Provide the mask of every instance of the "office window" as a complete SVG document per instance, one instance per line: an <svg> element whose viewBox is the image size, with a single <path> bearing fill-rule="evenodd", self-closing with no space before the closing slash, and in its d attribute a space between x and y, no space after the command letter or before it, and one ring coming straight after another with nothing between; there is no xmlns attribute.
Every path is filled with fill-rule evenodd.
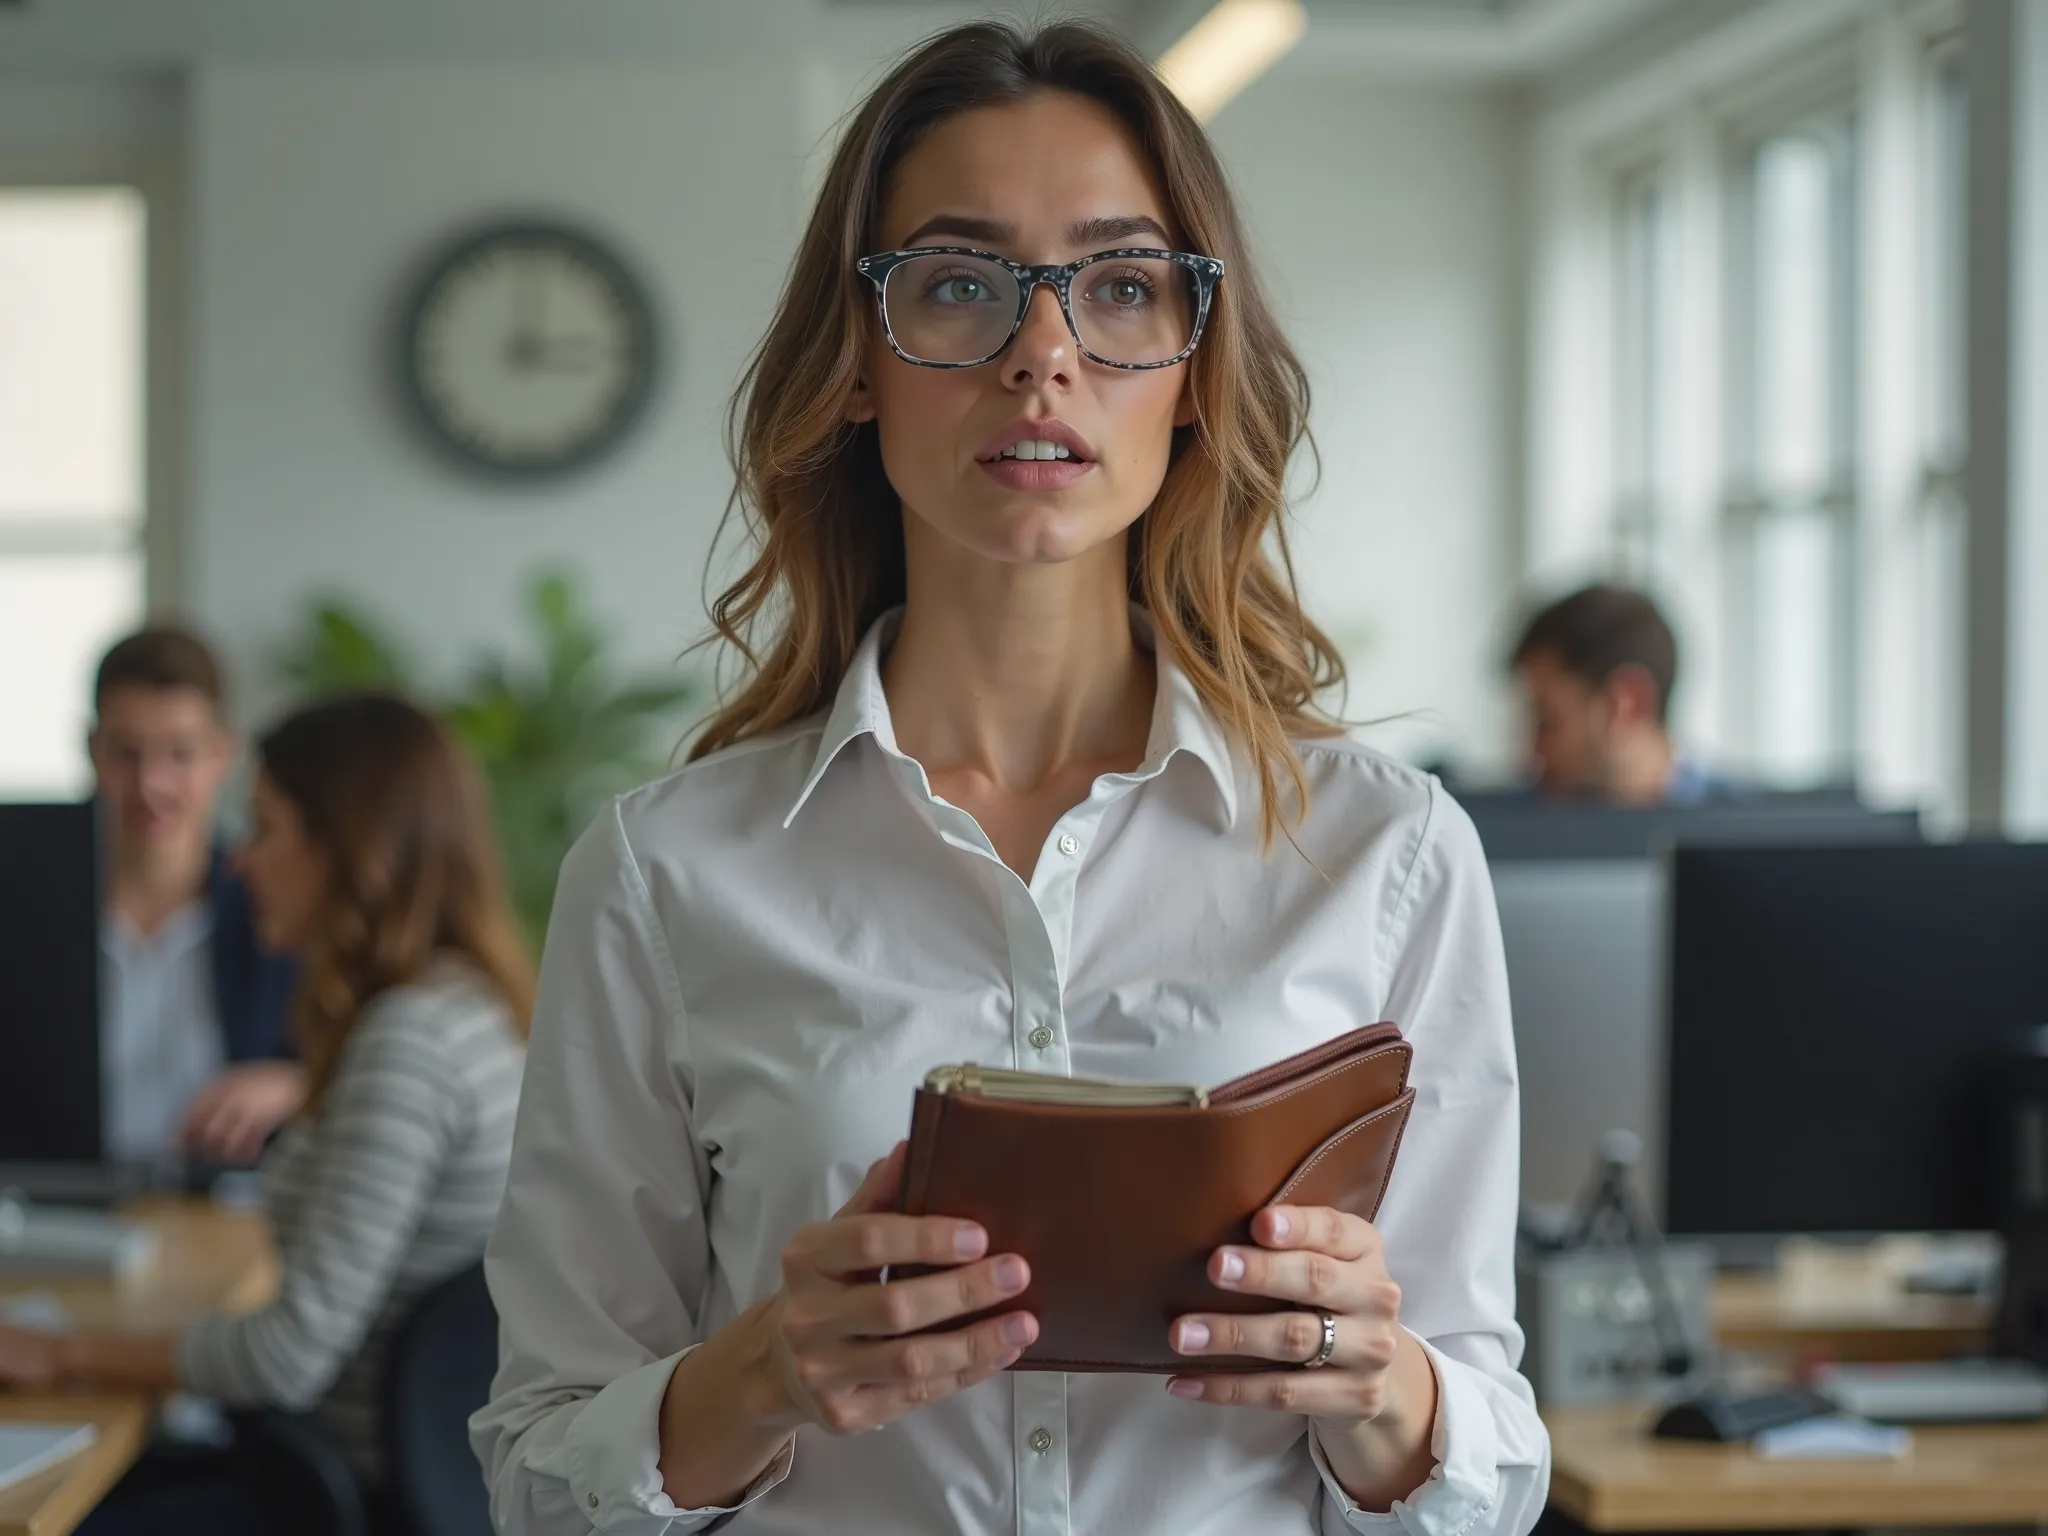
<svg viewBox="0 0 2048 1536"><path fill-rule="evenodd" d="M89 779L84 747L91 670L104 646L138 621L143 607L143 368L145 209L140 193L125 187L0 188L0 722L0 798L62 797L82 793Z"/></svg>
<svg viewBox="0 0 2048 1536"><path fill-rule="evenodd" d="M1845 116L1816 120L1759 142L1738 164L1732 189L1729 294L1732 325L1728 376L1729 456L1722 528L1733 743L1751 771L1772 784L1793 785L1848 775L1854 767L1855 321L1855 135Z"/></svg>
<svg viewBox="0 0 2048 1536"><path fill-rule="evenodd" d="M1928 701L1927 760L1921 768L1937 809L1957 818L1964 800L1964 699L1967 572L1965 477L1967 458L1966 238L1967 226L1967 98L1961 48L1951 43L1928 53L1923 101L1922 205L1928 210L1922 255L1921 348L1926 364L1920 375L1921 469L1912 525L1921 665L1920 696Z"/></svg>
<svg viewBox="0 0 2048 1536"><path fill-rule="evenodd" d="M1849 779L1877 803L1919 805L1937 827L1955 826L1963 801L1966 393L1964 301L1968 156L1961 0L1868 0L1791 48L1772 31L1739 20L1539 112L1535 133L1540 168L1533 367L1547 386L1532 402L1532 474L1525 560L1544 588L1606 574L1646 584L1674 612L1686 648L1677 724L1685 750L1737 774L1782 787ZM1584 338L1603 330L1613 340L1594 351Z"/></svg>
<svg viewBox="0 0 2048 1536"><path fill-rule="evenodd" d="M1655 588L1666 585L1672 573L1677 431L1672 415L1677 397L1670 374L1677 355L1672 333L1676 295L1674 215L1670 190L1658 171L1645 171L1623 178L1617 204L1615 369L1616 485L1612 533L1614 565L1625 580Z"/></svg>

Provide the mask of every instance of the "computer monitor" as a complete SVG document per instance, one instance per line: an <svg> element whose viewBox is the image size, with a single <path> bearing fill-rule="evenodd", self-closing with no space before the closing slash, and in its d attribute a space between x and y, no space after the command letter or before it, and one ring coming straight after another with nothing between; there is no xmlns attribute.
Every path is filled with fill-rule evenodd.
<svg viewBox="0 0 2048 1536"><path fill-rule="evenodd" d="M1674 855L1665 1128L1665 1225L1673 1232L1693 1235L1985 1230L1997 1225L1995 1084L2000 1057L2013 1033L2048 1020L2048 845L1969 843L1940 846L1753 850L1681 849Z"/></svg>
<svg viewBox="0 0 2048 1536"><path fill-rule="evenodd" d="M1654 1211L1661 1201L1663 1031L1669 846L1741 841L1753 845L1847 841L1875 843L1918 841L1919 827L1913 814L1779 807L1756 814L1712 808L1642 814L1587 807L1553 808L1539 814L1560 817L1557 827L1520 829L1504 850L1489 843L1488 853L1505 951L1521 1081L1522 1197L1536 1207L1570 1202L1591 1173L1599 1140L1608 1130L1633 1130L1645 1148L1638 1185ZM1549 857L1530 857L1539 837L1549 840Z"/></svg>
<svg viewBox="0 0 2048 1536"><path fill-rule="evenodd" d="M101 905L96 810L91 804L0 804L0 1165L98 1164L102 1158L98 925Z"/></svg>
<svg viewBox="0 0 2048 1536"><path fill-rule="evenodd" d="M1462 801L1473 820L1491 864L1510 860L1611 859L1649 857L1676 843L1744 846L1918 841L1921 835L1917 810L1880 810L1815 795L1777 795L1691 807L1660 806L1634 807L1544 800L1529 796L1485 796Z"/></svg>
<svg viewBox="0 0 2048 1536"><path fill-rule="evenodd" d="M1536 1207L1569 1203L1587 1183L1601 1136L1622 1128L1642 1136L1646 1152L1655 1148L1658 1056L1656 1049L1665 871L1657 859L1597 860L1515 860L1494 865L1492 872L1507 967L1521 1089L1521 1185L1524 1201ZM1642 1169L1645 1191L1656 1188L1654 1166Z"/></svg>

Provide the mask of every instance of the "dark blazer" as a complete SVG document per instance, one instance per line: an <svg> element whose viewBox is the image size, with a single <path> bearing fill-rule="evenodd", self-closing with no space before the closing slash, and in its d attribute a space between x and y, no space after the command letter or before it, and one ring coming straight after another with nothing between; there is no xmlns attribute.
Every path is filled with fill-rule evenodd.
<svg viewBox="0 0 2048 1536"><path fill-rule="evenodd" d="M209 868L205 895L214 917L211 952L215 999L228 1062L292 1058L296 1055L287 1027L297 983L297 968L292 959L267 952L259 944L248 892L232 871L225 851L216 847Z"/></svg>

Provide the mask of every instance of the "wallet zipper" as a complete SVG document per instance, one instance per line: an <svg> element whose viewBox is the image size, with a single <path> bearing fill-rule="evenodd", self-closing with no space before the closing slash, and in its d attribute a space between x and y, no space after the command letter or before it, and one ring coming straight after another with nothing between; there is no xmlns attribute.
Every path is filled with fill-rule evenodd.
<svg viewBox="0 0 2048 1536"><path fill-rule="evenodd" d="M936 1067L925 1079L925 1089L933 1094L966 1093L1002 1101L1085 1107L1208 1107L1209 1091L1194 1085L1131 1083L1072 1077L971 1064Z"/></svg>

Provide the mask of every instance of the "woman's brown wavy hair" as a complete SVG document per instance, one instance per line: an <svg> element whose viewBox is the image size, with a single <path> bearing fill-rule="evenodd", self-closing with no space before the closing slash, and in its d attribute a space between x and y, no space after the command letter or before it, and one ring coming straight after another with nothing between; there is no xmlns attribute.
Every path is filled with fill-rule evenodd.
<svg viewBox="0 0 2048 1536"><path fill-rule="evenodd" d="M385 990L415 981L443 956L461 957L502 997L523 1037L533 1002L532 969L506 891L481 774L446 728L406 701L383 693L339 695L292 714L261 738L256 751L262 773L298 810L306 835L324 856L328 877L296 1004L295 1028L309 1079L308 1113L317 1112L350 1031L366 1004Z"/></svg>
<svg viewBox="0 0 2048 1536"><path fill-rule="evenodd" d="M726 436L737 479L733 496L756 546L751 566L712 603L715 636L735 647L745 670L692 747L694 759L827 707L867 627L906 596L900 504L884 473L875 424L850 425L845 415L877 323L872 288L853 266L878 240L878 218L896 168L920 137L956 113L1066 91L1104 105L1128 127L1150 164L1181 240L1226 264L1201 345L1191 358L1194 423L1176 432L1168 473L1129 542L1129 591L1153 616L1157 645L1178 664L1258 771L1267 843L1293 819L1281 812L1283 780L1298 814L1307 786L1289 737L1335 734L1315 695L1344 679L1338 650L1303 613L1285 540L1285 476L1292 453L1307 437L1308 382L1259 289L1226 176L1203 130L1131 45L1095 26L1064 22L1033 31L985 21L939 33L900 62L859 108L836 150L770 326L733 397Z"/></svg>

